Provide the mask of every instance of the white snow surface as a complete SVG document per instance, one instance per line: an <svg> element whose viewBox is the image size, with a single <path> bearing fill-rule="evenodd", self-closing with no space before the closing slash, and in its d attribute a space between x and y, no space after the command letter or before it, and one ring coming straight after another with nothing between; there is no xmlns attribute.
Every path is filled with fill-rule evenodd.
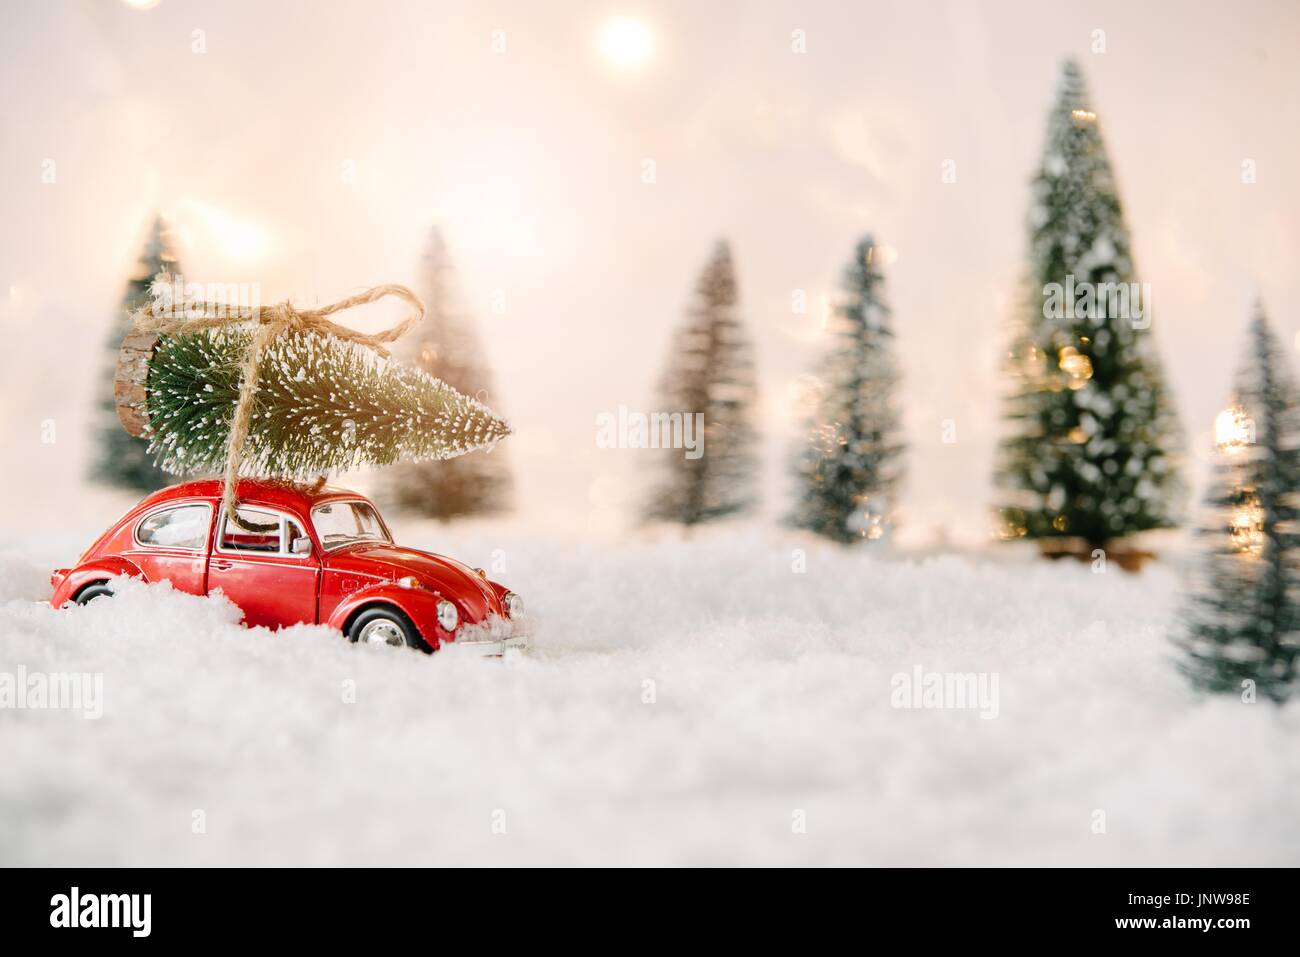
<svg viewBox="0 0 1300 957"><path fill-rule="evenodd" d="M578 545L511 539L489 527L448 532L429 526L423 544L474 564L505 563L494 575L524 596L535 624L534 650L518 660L480 660L350 645L326 628L244 629L232 604L121 580L114 598L58 612L47 606L49 569L70 559L12 548L0 557L0 671L102 672L103 716L95 721L70 711L0 709L0 864L443 864L1300 865L1300 709L1196 696L1177 673L1168 636L1180 584L1169 568L1093 574L1087 566L963 556L909 558L819 545L770 530L731 527L690 539ZM919 665L928 671L997 672L999 716L983 720L975 710L907 710L891 707L891 677ZM807 572L793 572L793 548L807 549Z"/></svg>

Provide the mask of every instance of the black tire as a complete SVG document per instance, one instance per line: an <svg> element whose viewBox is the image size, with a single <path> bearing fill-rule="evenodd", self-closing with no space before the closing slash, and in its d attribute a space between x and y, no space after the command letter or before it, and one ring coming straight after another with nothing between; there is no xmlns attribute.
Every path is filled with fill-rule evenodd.
<svg viewBox="0 0 1300 957"><path fill-rule="evenodd" d="M112 597L113 593L106 582L97 582L84 587L77 595L75 601L76 605L86 605L96 599L104 597Z"/></svg>
<svg viewBox="0 0 1300 957"><path fill-rule="evenodd" d="M402 642L407 647L412 648L428 653L432 653L432 649L423 639L414 625L407 616L397 609L390 606L374 606L361 611L353 620L347 631L347 638L354 643L360 642L369 625L373 633L383 631L385 624L395 627L396 632L400 632ZM386 643L396 645L396 641L389 641ZM388 629L390 634L394 634L393 629Z"/></svg>

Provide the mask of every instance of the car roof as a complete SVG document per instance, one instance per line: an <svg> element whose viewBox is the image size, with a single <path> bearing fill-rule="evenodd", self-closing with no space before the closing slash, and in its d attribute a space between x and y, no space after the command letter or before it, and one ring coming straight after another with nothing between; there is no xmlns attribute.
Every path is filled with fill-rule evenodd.
<svg viewBox="0 0 1300 957"><path fill-rule="evenodd" d="M254 502L306 511L319 502L342 499L368 499L358 493L334 486L261 479L240 479L237 486L237 499L242 502ZM200 479L171 486L153 493L140 503L140 507L150 507L170 501L193 497L220 498L224 489L224 482L219 479Z"/></svg>

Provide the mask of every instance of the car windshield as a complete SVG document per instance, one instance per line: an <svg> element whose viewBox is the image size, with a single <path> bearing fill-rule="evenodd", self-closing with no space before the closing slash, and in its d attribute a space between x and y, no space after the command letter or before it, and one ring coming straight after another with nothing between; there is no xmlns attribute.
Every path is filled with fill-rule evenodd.
<svg viewBox="0 0 1300 957"><path fill-rule="evenodd" d="M312 509L311 517L323 548L330 549L356 542L374 541L387 542L391 541L373 506L363 502L347 501L321 504Z"/></svg>

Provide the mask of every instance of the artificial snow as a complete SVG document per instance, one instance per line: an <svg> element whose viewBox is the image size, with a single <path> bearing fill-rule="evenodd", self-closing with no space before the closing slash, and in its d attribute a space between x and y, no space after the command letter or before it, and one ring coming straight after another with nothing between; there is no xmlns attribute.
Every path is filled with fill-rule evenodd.
<svg viewBox="0 0 1300 957"><path fill-rule="evenodd" d="M1167 635L1179 582L1168 568L1094 574L1088 565L959 556L908 558L824 546L764 529L724 528L691 538L602 545L512 539L488 526L448 533L435 525L403 539L484 566L522 595L535 622L535 648L521 659L479 660L349 644L326 628L244 629L232 604L122 580L116 597L58 612L43 604L50 564L12 553L0 557L0 672L103 674L101 718L50 709L0 709L0 864L876 864L1295 865L1300 862L1300 708L1196 696L1176 672ZM998 696L996 709L896 708L896 677L923 673L978 673Z"/></svg>

